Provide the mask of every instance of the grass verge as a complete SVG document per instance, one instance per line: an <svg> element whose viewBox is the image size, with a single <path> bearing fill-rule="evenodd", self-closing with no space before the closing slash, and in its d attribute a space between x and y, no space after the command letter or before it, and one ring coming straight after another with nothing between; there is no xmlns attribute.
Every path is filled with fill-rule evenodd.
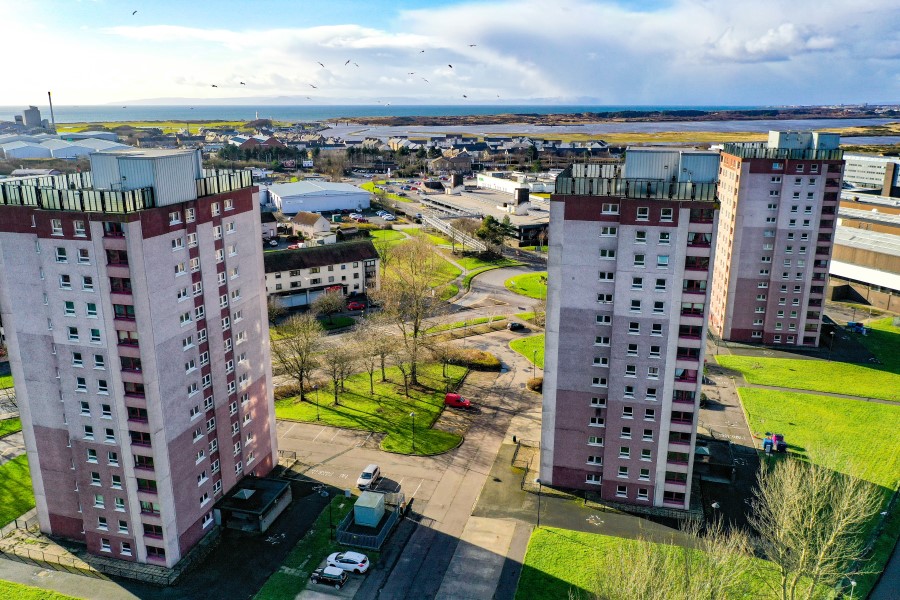
<svg viewBox="0 0 900 600"><path fill-rule="evenodd" d="M900 376L892 372L884 365L865 365L819 360L765 358L731 355L720 355L715 358L724 367L739 371L750 384L777 386L802 390L856 395L862 397L875 398L893 401L900 401Z"/></svg>
<svg viewBox="0 0 900 600"><path fill-rule="evenodd" d="M0 377L0 389L13 388L14 384L12 375L4 375Z"/></svg>
<svg viewBox="0 0 900 600"><path fill-rule="evenodd" d="M440 332L488 323L495 323L500 321L504 321L509 317L503 316L492 317L494 318L484 317L480 317L466 321L461 321L450 323L446 323L434 326L425 331L426 334L438 333Z"/></svg>
<svg viewBox="0 0 900 600"><path fill-rule="evenodd" d="M544 369L544 350L545 334L539 334L533 336L521 338L514 340L509 344L511 349L525 357L530 362L537 365L540 368Z"/></svg>
<svg viewBox="0 0 900 600"><path fill-rule="evenodd" d="M0 465L0 511L0 527L7 524L35 506L35 502L27 457L25 454Z"/></svg>
<svg viewBox="0 0 900 600"><path fill-rule="evenodd" d="M0 439L11 434L16 433L22 430L21 419L16 417L8 419L0 420Z"/></svg>
<svg viewBox="0 0 900 600"><path fill-rule="evenodd" d="M374 394L370 394L370 383L368 373L355 374L346 380L344 391L339 393L339 404L333 404L333 394L327 391L319 390L318 422L324 425L387 433L381 445L384 450L412 455L412 426L411 411L416 413L415 431L416 455L439 454L455 447L461 440L461 436L431 428L442 411L445 392L458 387L467 371L462 367L448 366L446 379L442 374L442 366L435 364L419 365L420 387L411 387L409 399L404 394L401 372L396 366L386 370L388 381L382 383L379 371L375 373ZM318 421L315 401L299 402L296 397L275 402L276 418L310 422Z"/></svg>
<svg viewBox="0 0 900 600"><path fill-rule="evenodd" d="M547 277L547 272L538 272L534 273L528 273L512 277L505 282L505 287L515 293L532 298L539 299L546 298L547 291L547 287L546 283L542 283L541 279Z"/></svg>
<svg viewBox="0 0 900 600"><path fill-rule="evenodd" d="M293 600L309 583L309 576L322 560L332 553L346 549L330 538L329 511L327 505L307 533L296 545L283 562L280 569L273 573L255 596L255 600ZM338 496L332 499L332 526L336 528L343 518L351 511L354 499ZM376 562L377 553L366 552L371 561ZM323 585L313 586L325 589Z"/></svg>
<svg viewBox="0 0 900 600"><path fill-rule="evenodd" d="M78 598L58 593L54 591L7 581L0 580L0 597L9 600L79 600Z"/></svg>
<svg viewBox="0 0 900 600"><path fill-rule="evenodd" d="M327 331L348 327L354 324L355 322L353 318L348 316L336 316L330 319L320 320L323 328Z"/></svg>
<svg viewBox="0 0 900 600"><path fill-rule="evenodd" d="M789 445L789 451L800 455L818 464L842 473L860 477L879 486L887 499L897 484L900 471L900 441L896 433L900 428L900 406L800 393L791 393L743 387L738 390L753 435L763 435L766 431L783 433ZM857 577L859 598L866 597L889 558L900 533L900 509L895 509L875 544L869 563L862 570L875 572Z"/></svg>

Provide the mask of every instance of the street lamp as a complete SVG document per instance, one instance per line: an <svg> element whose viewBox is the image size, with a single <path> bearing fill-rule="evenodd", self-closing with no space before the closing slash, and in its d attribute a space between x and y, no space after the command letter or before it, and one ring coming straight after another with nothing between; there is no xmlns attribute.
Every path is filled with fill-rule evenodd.
<svg viewBox="0 0 900 600"><path fill-rule="evenodd" d="M320 419L319 405L318 388L318 384L314 385L316 407L317 421L321 420Z"/></svg>
<svg viewBox="0 0 900 600"><path fill-rule="evenodd" d="M535 349L533 352L533 379L536 378L536 354L537 350Z"/></svg>
<svg viewBox="0 0 900 600"><path fill-rule="evenodd" d="M833 354L833 350L835 332L832 329L829 333L830 340L829 349L829 360L832 360Z"/></svg>
<svg viewBox="0 0 900 600"><path fill-rule="evenodd" d="M538 498L537 519L536 528L540 528L541 507L542 487L542 482L540 478L535 479L539 486Z"/></svg>
<svg viewBox="0 0 900 600"><path fill-rule="evenodd" d="M850 600L854 599L853 598L854 591L857 584L858 583L854 580L850 580L851 591L850 596Z"/></svg>
<svg viewBox="0 0 900 600"><path fill-rule="evenodd" d="M415 421L416 413L411 411L410 416L412 419L412 452L414 453L416 452L415 439Z"/></svg>
<svg viewBox="0 0 900 600"><path fill-rule="evenodd" d="M332 503L330 494L330 490L323 485L320 494L321 497L328 498L329 522L329 526L330 540L334 540L334 527L332 509Z"/></svg>

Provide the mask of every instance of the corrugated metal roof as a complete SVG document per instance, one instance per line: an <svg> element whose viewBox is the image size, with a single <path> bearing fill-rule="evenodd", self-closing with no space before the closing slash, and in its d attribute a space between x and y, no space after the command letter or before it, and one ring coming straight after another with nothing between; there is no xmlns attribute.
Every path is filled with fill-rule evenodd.
<svg viewBox="0 0 900 600"><path fill-rule="evenodd" d="M863 282L868 284L900 291L900 274L897 274L842 262L838 261L832 261L829 271L831 275Z"/></svg>
<svg viewBox="0 0 900 600"><path fill-rule="evenodd" d="M875 209L869 210L850 208L846 208L840 207L838 215L844 218L879 222L893 225L900 226L900 215L881 213Z"/></svg>
<svg viewBox="0 0 900 600"><path fill-rule="evenodd" d="M356 186L346 183L335 183L319 181L305 180L291 183L277 184L271 185L269 189L273 193L282 198L292 196L315 194L350 194L369 193Z"/></svg>
<svg viewBox="0 0 900 600"><path fill-rule="evenodd" d="M896 207L900 206L900 198L896 198L892 197L863 193L859 191L841 191L841 200L846 201L858 201L861 203L882 205Z"/></svg>
<svg viewBox="0 0 900 600"><path fill-rule="evenodd" d="M889 234L854 228L842 227L836 229L834 244L876 252L900 257L900 236Z"/></svg>

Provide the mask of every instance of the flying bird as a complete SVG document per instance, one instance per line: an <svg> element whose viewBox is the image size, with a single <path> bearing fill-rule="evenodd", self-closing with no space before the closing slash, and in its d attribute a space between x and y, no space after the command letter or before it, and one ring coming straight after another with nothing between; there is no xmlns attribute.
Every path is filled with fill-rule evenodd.
<svg viewBox="0 0 900 600"><path fill-rule="evenodd" d="M138 11L136 9L134 12L133 10L132 16L136 15Z"/></svg>
<svg viewBox="0 0 900 600"><path fill-rule="evenodd" d="M422 77L421 79L427 83L430 83L426 78Z"/></svg>
<svg viewBox="0 0 900 600"><path fill-rule="evenodd" d="M413 75L416 73L412 72L408 72L408 75Z"/></svg>
<svg viewBox="0 0 900 600"><path fill-rule="evenodd" d="M351 61L348 59L344 64L344 66L347 66Z"/></svg>
<svg viewBox="0 0 900 600"><path fill-rule="evenodd" d="M215 84L212 84L211 87L215 88L219 87Z"/></svg>
<svg viewBox="0 0 900 600"><path fill-rule="evenodd" d="M420 53L424 53L425 52L424 48L423 50L420 50Z"/></svg>
<svg viewBox="0 0 900 600"><path fill-rule="evenodd" d="M324 69L325 67L326 66L322 63L317 61L319 65L323 67Z"/></svg>
<svg viewBox="0 0 900 600"><path fill-rule="evenodd" d="M462 96L463 98L467 98L467 95L463 94Z"/></svg>
<svg viewBox="0 0 900 600"><path fill-rule="evenodd" d="M471 47L475 47L478 45L474 44L470 44L467 46Z"/></svg>
<svg viewBox="0 0 900 600"><path fill-rule="evenodd" d="M452 70L453 66L452 64L451 64L448 65Z"/></svg>
<svg viewBox="0 0 900 600"><path fill-rule="evenodd" d="M240 85L246 85L245 82L242 81L238 83L240 83Z"/></svg>
<svg viewBox="0 0 900 600"><path fill-rule="evenodd" d="M314 89L318 89L316 85L312 84L308 84Z"/></svg>
<svg viewBox="0 0 900 600"><path fill-rule="evenodd" d="M360 66L355 62L352 63L358 68Z"/></svg>

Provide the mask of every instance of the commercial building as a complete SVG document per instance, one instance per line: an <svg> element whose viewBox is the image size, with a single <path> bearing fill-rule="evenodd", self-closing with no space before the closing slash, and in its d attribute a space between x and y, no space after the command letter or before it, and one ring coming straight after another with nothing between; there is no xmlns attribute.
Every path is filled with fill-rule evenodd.
<svg viewBox="0 0 900 600"><path fill-rule="evenodd" d="M768 143L726 143L721 158L718 196L721 203L709 328L716 337L733 341L792 346L818 346L844 164L838 134L771 131Z"/></svg>
<svg viewBox="0 0 900 600"><path fill-rule="evenodd" d="M900 196L900 157L851 154L847 153L844 157L846 164L844 174L844 181L851 186L876 190L883 196Z"/></svg>
<svg viewBox="0 0 900 600"><path fill-rule="evenodd" d="M248 171L206 171L196 150L133 150L92 153L91 172L0 182L0 315L4 323L41 531L85 542L90 553L172 567L213 528L213 504L247 474L264 475L274 467L276 446L260 226L256 194Z"/></svg>
<svg viewBox="0 0 900 600"><path fill-rule="evenodd" d="M698 407L705 348L708 295L717 216L716 191L716 153L695 153L690 151L629 149L625 164L575 164L559 174L550 203L550 237L540 478L544 484L595 491L605 500L649 506L688 509L690 502Z"/></svg>
<svg viewBox="0 0 900 600"><path fill-rule="evenodd" d="M829 297L834 300L842 300L868 304L875 307L896 312L900 311L900 214L887 214L874 210L864 210L860 208L846 208L842 205L839 211L839 220L835 238L830 268Z"/></svg>
<svg viewBox="0 0 900 600"><path fill-rule="evenodd" d="M297 182L282 184L275 184L269 187L269 193L272 201L279 210L287 215L292 215L302 211L311 212L319 212L347 210L362 210L370 207L370 193L350 184L308 180Z"/></svg>
<svg viewBox="0 0 900 600"><path fill-rule="evenodd" d="M269 297L276 297L284 308L310 305L318 296L327 292L339 292L345 295L363 294L380 289L380 258L372 241L364 240L264 253L266 291Z"/></svg>
<svg viewBox="0 0 900 600"><path fill-rule="evenodd" d="M479 188L514 194L517 189L526 188L532 193L553 193L556 172L541 174L527 174L519 172L493 171L494 172L477 173L476 178L476 184Z"/></svg>

